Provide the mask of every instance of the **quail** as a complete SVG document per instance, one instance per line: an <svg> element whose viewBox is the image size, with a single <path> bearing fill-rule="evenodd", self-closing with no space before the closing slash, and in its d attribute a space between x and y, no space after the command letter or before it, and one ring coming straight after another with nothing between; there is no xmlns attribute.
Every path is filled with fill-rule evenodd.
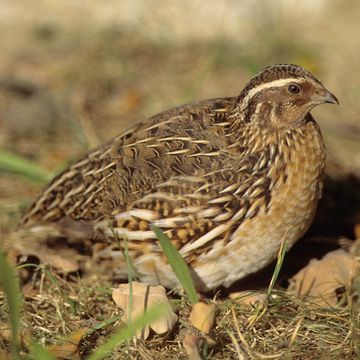
<svg viewBox="0 0 360 360"><path fill-rule="evenodd" d="M60 235L81 240L103 243L100 257L114 259L114 274L126 278L126 263L123 250L125 242L135 270L140 281L172 288L180 285L161 249L152 227L157 226L165 232L189 266L198 291L206 291L221 286L227 287L237 280L257 271L271 262L276 256L282 241L290 248L307 230L313 218L322 190L325 155L324 145L319 127L310 112L315 106L326 103L338 104L338 100L311 73L299 66L286 64L278 64L263 69L252 78L238 96L212 99L181 106L162 112L133 127L74 163L53 179L22 218L22 225L30 230L56 226Z"/></svg>

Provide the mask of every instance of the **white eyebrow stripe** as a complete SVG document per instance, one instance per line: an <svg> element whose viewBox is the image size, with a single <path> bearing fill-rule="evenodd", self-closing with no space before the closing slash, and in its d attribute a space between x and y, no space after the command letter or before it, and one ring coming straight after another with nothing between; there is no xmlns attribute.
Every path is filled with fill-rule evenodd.
<svg viewBox="0 0 360 360"><path fill-rule="evenodd" d="M268 88L275 87L280 87L288 84L293 83L301 84L305 82L305 79L301 78L287 78L285 79L279 79L266 83L257 85L256 87L252 88L244 98L242 101L243 104L247 104L252 97L261 91Z"/></svg>

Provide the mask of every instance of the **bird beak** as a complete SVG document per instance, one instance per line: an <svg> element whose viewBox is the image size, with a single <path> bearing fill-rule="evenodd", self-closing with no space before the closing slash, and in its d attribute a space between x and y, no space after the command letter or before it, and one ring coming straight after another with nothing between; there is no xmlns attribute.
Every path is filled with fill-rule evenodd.
<svg viewBox="0 0 360 360"><path fill-rule="evenodd" d="M321 103L328 103L335 104L339 105L339 102L335 95L333 94L329 91L325 89L324 88L324 92L323 90L320 95L320 99Z"/></svg>

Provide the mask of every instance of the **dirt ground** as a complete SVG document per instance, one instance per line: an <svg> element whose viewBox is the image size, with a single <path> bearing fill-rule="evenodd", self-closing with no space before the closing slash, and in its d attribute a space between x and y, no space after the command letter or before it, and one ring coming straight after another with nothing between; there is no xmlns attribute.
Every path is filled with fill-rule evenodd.
<svg viewBox="0 0 360 360"><path fill-rule="evenodd" d="M275 63L296 63L313 71L340 100L340 106L315 109L314 115L320 124L327 148L328 159L325 191L314 223L308 232L287 255L278 282L278 288L266 314L251 327L246 326L256 310L227 299L229 293L245 289L266 290L275 264L227 290L205 295L218 304L216 326L208 339L203 339L203 357L210 359L353 359L360 357L359 305L352 294L347 304L333 309L314 308L281 290L287 287L288 279L313 258L320 258L329 251L339 248L340 239L355 240L359 233L355 230L360 221L360 75L359 65L360 39L359 3L355 1L321 1L313 8L308 1L296 8L291 0L270 6L265 1L246 2L239 9L234 1L226 0L219 8L209 9L200 1L184 1L183 5L167 5L166 1L155 0L151 6L142 1L109 2L106 6L100 1L89 1L88 7L79 2L29 0L25 6L22 2L0 0L0 154L3 160L9 152L32 162L49 174L54 174L86 151L113 137L131 125L167 108L206 98L237 95L251 75L263 67ZM98 327L83 339L78 347L82 359L119 325L116 316L120 314L110 297L110 288L115 285L105 276L79 277L74 275L64 278L41 265L34 270L24 269L23 277L28 279L23 288L24 304L23 326L42 344L52 345L78 329ZM39 193L46 182L36 180L25 171L11 172L0 160L0 245L17 228L20 215ZM110 359L187 359L181 343L190 326L187 322L189 305L181 294L174 297L181 320L175 329L165 337L155 336L148 342L139 341L119 347ZM7 322L5 298L0 292L0 324ZM8 343L0 335L0 348L8 348Z"/></svg>

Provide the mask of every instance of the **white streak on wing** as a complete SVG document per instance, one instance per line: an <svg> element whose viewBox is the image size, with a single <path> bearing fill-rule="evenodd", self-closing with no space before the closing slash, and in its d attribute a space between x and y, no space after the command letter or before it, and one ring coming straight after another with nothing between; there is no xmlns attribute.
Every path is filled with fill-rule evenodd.
<svg viewBox="0 0 360 360"><path fill-rule="evenodd" d="M56 207L58 207L60 202L60 199L56 198L47 208L47 211L49 211L55 208Z"/></svg>
<svg viewBox="0 0 360 360"><path fill-rule="evenodd" d="M81 206L81 205L83 201L84 200L80 198L80 199L73 204L68 210L66 210L65 214L67 215L71 214L74 210L80 206Z"/></svg>
<svg viewBox="0 0 360 360"><path fill-rule="evenodd" d="M205 183L205 184L199 187L195 190L195 193L198 193L204 190L208 190L211 186L209 183Z"/></svg>
<svg viewBox="0 0 360 360"><path fill-rule="evenodd" d="M207 202L210 204L224 203L229 201L232 200L233 196L231 195L227 195L225 196L213 199Z"/></svg>
<svg viewBox="0 0 360 360"><path fill-rule="evenodd" d="M78 171L74 170L70 170L64 174L52 184L49 188L45 190L43 195L37 203L42 202L44 202L42 201L47 198L45 197L58 186L64 183L64 181L72 178L78 174Z"/></svg>
<svg viewBox="0 0 360 360"><path fill-rule="evenodd" d="M185 137L177 136L179 137L173 136L175 137L168 137L160 138L156 140L157 142L170 141L176 140L185 141L190 141L193 139L190 137Z"/></svg>
<svg viewBox="0 0 360 360"><path fill-rule="evenodd" d="M210 152L206 153L200 152L194 154L188 155L186 156L189 157L206 156L210 156L208 157L214 156L218 156L222 153L220 151L216 151L214 152Z"/></svg>
<svg viewBox="0 0 360 360"><path fill-rule="evenodd" d="M97 185L97 183L93 182L95 183L93 183L84 191L83 196L84 196L91 192Z"/></svg>
<svg viewBox="0 0 360 360"><path fill-rule="evenodd" d="M241 184L238 188L233 194L234 195L236 195L240 193L246 189L249 185L249 183L248 185L245 181L245 183Z"/></svg>
<svg viewBox="0 0 360 360"><path fill-rule="evenodd" d="M156 188L172 186L179 186L179 181L178 181L174 179L170 179L170 180L165 181L159 184L156 184Z"/></svg>
<svg viewBox="0 0 360 360"><path fill-rule="evenodd" d="M261 177L259 179L255 181L252 185L252 187L256 187L263 184L264 183L264 179L265 178Z"/></svg>
<svg viewBox="0 0 360 360"><path fill-rule="evenodd" d="M174 217L170 218L160 219L154 222L153 225L163 228L167 228L180 227L184 226L184 225L187 221L191 220L191 217L189 216L180 216L178 217Z"/></svg>
<svg viewBox="0 0 360 360"><path fill-rule="evenodd" d="M209 198L207 197L209 196L200 194L194 193L192 194L186 194L184 195L188 198L199 200Z"/></svg>
<svg viewBox="0 0 360 360"><path fill-rule="evenodd" d="M93 192L93 194L92 192L88 198L86 198L85 203L84 201L81 205L83 208L91 202L95 196L95 192Z"/></svg>
<svg viewBox="0 0 360 360"><path fill-rule="evenodd" d="M128 220L132 217L135 217L144 220L149 221L153 221L157 219L158 217L158 213L150 210L144 209L132 209L125 212L122 212L114 216L116 220Z"/></svg>
<svg viewBox="0 0 360 360"><path fill-rule="evenodd" d="M164 125L174 121L178 119L181 119L182 116L180 115L176 116L175 116L169 119L162 122L157 123L143 130L142 132L146 132L155 128L157 128Z"/></svg>
<svg viewBox="0 0 360 360"><path fill-rule="evenodd" d="M218 215L221 211L222 210L218 207L212 207L208 208L199 212L197 215L199 219L204 218L214 217L214 216Z"/></svg>
<svg viewBox="0 0 360 360"><path fill-rule="evenodd" d="M138 144L142 144L147 142L152 141L156 138L153 137L148 137L150 138L141 139L133 143L127 144L122 147L125 148L126 148L138 145Z"/></svg>
<svg viewBox="0 0 360 360"><path fill-rule="evenodd" d="M222 213L216 216L213 220L213 221L218 222L225 221L229 219L232 215L232 213L230 212L225 212L227 213Z"/></svg>
<svg viewBox="0 0 360 360"><path fill-rule="evenodd" d="M121 220L119 221L125 220L129 220L131 217L130 211L125 211L127 212L122 212L118 214L117 214L114 216L116 220Z"/></svg>
<svg viewBox="0 0 360 360"><path fill-rule="evenodd" d="M198 140L193 140L189 141L192 143L199 144L209 144L210 142L211 141L200 139Z"/></svg>
<svg viewBox="0 0 360 360"><path fill-rule="evenodd" d="M223 189L219 192L220 194L228 192L232 192L234 190L238 188L239 184L235 183Z"/></svg>
<svg viewBox="0 0 360 360"><path fill-rule="evenodd" d="M222 122L220 123L216 123L211 126L227 126L232 124L228 122Z"/></svg>
<svg viewBox="0 0 360 360"><path fill-rule="evenodd" d="M190 149L178 149L180 150L169 151L164 154L171 155L175 155L182 154L186 153L190 151Z"/></svg>
<svg viewBox="0 0 360 360"><path fill-rule="evenodd" d="M247 210L247 209L243 207L244 208L242 208L234 214L234 216L230 219L233 221L235 221L241 218L246 214Z"/></svg>
<svg viewBox="0 0 360 360"><path fill-rule="evenodd" d="M66 192L66 197L70 197L79 193L83 191L84 191L85 187L84 183L79 186L74 188L67 193Z"/></svg>
<svg viewBox="0 0 360 360"><path fill-rule="evenodd" d="M155 234L152 230L146 231L133 231L123 228L109 228L105 229L105 235L110 236L108 237L113 237L115 232L115 235L122 239L133 240L139 240L156 239L156 235Z"/></svg>
<svg viewBox="0 0 360 360"><path fill-rule="evenodd" d="M194 242L186 245L182 248L180 249L180 253L181 255L185 255L193 250L198 248L204 245L208 242L214 239L221 234L227 230L228 230L228 225L224 224L221 224L205 234L198 239Z"/></svg>
<svg viewBox="0 0 360 360"><path fill-rule="evenodd" d="M89 163L89 158L87 157L70 166L70 168L71 170L76 169L83 166L84 165L88 163Z"/></svg>
<svg viewBox="0 0 360 360"><path fill-rule="evenodd" d="M144 197L137 200L136 201L135 203L147 202L157 200L163 200L171 202L174 201L174 202L178 202L186 199L185 197L177 194L178 195L173 195L165 193L159 192L155 193L153 193L145 195Z"/></svg>
<svg viewBox="0 0 360 360"><path fill-rule="evenodd" d="M52 217L52 216L56 216L58 213L58 208L57 210L56 208L48 212L43 216L43 220L46 220Z"/></svg>
<svg viewBox="0 0 360 360"><path fill-rule="evenodd" d="M176 187L183 186L184 181L185 182L190 183L202 183L206 180L204 178L193 176L175 176L167 180L155 185L157 189L158 188L172 186L178 186Z"/></svg>
<svg viewBox="0 0 360 360"><path fill-rule="evenodd" d="M204 179L200 177L194 176L175 176L171 178L174 179L181 181L188 182L192 182L196 183L200 182L204 182Z"/></svg>
<svg viewBox="0 0 360 360"><path fill-rule="evenodd" d="M187 207L184 207L176 208L173 210L174 214L183 214L196 213L202 210L203 210L203 206L191 206Z"/></svg>
<svg viewBox="0 0 360 360"><path fill-rule="evenodd" d="M94 175L102 172L110 168L111 168L116 165L116 162L112 162L102 168L99 169L92 173L94 174Z"/></svg>

